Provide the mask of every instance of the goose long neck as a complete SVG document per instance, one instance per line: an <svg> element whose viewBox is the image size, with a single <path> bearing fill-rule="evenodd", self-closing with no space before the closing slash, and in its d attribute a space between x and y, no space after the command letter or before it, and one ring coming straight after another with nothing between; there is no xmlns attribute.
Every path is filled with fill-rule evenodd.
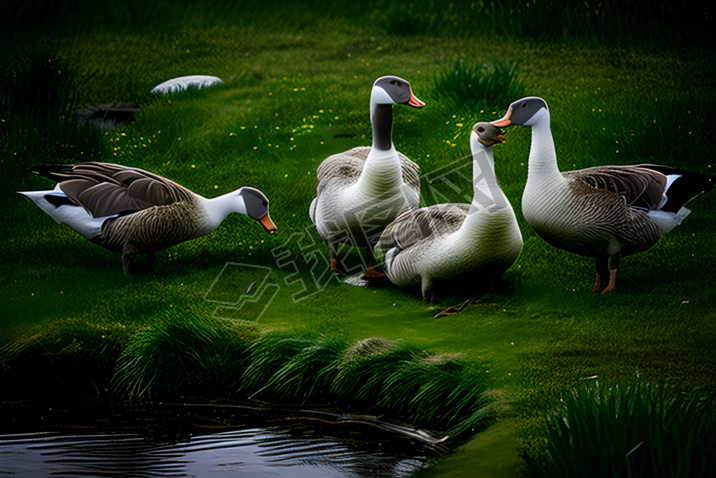
<svg viewBox="0 0 716 478"><path fill-rule="evenodd" d="M543 182L549 179L561 181L562 177L558 167L555 147L550 127L550 118L549 114L546 110L543 116L532 126L532 134L528 170L528 183L530 180Z"/></svg>
<svg viewBox="0 0 716 478"><path fill-rule="evenodd" d="M493 213L510 206L498 183L495 172L494 160L492 148L481 148L473 150L473 188L474 194L468 217L478 215L473 213L485 211Z"/></svg>
<svg viewBox="0 0 716 478"><path fill-rule="evenodd" d="M389 150L383 150L372 148L366 160L363 170L356 186L363 193L370 197L375 197L385 193L394 191L402 186L403 182L400 160L396 151L392 145Z"/></svg>
<svg viewBox="0 0 716 478"><path fill-rule="evenodd" d="M514 227L514 213L496 178L492 148L481 148L473 150L473 182L474 196L466 218L462 225L455 235L455 248L459 243L464 247L472 248L477 243L481 241L506 241Z"/></svg>
<svg viewBox="0 0 716 478"><path fill-rule="evenodd" d="M388 104L378 104L371 102L372 145L373 149L385 151L392 149L393 145L392 138L392 134L393 116L392 105Z"/></svg>
<svg viewBox="0 0 716 478"><path fill-rule="evenodd" d="M217 229L221 224L230 214L235 213L246 214L246 208L243 200L237 191L233 192L209 199L199 196L200 202L204 210L204 215L207 220L207 226L212 230Z"/></svg>
<svg viewBox="0 0 716 478"><path fill-rule="evenodd" d="M363 193L369 196L376 196L398 189L402 184L402 174L399 157L392 142L392 126L393 120L392 105L378 103L371 97L371 120L373 135L373 141L371 150L367 158L362 172L356 187Z"/></svg>

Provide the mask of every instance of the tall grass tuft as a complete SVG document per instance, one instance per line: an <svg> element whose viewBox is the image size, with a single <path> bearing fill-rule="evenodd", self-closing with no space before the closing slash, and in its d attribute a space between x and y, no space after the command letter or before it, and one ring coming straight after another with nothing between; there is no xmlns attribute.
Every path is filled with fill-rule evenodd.
<svg viewBox="0 0 716 478"><path fill-rule="evenodd" d="M311 389L310 380L316 376L316 367L320 368L323 364L321 360L311 360L310 353L304 352L314 347L320 348L320 344L315 344L312 338L299 336L281 331L268 331L261 334L249 347L249 362L242 377L241 390L246 392L250 397L273 401L291 401L298 398L301 403L307 398L306 394Z"/></svg>
<svg viewBox="0 0 716 478"><path fill-rule="evenodd" d="M481 108L486 109L502 107L517 98L525 96L525 85L519 74L519 62L502 59L495 59L485 63L476 59L456 58L452 64L441 69L433 76L433 83L438 95L452 102L456 108L467 108L472 110Z"/></svg>
<svg viewBox="0 0 716 478"><path fill-rule="evenodd" d="M268 330L257 335L254 330L237 332L241 326L229 321L203 321L185 314L180 317L162 316L156 318L152 326L137 334L118 360L115 391L131 400L177 399L182 396L213 399L217 396L291 406L316 406L331 408L345 413L378 415L388 420L398 420L448 435L455 442L468 438L488 426L493 416L481 376L453 355L433 355L400 342L377 338L368 338L350 345L341 340L320 335L281 330Z"/></svg>
<svg viewBox="0 0 716 478"><path fill-rule="evenodd" d="M224 322L217 320L201 320L191 314L174 314L166 313L155 318L151 325L138 333L118 359L114 384L115 392L131 401L153 400L176 397L185 393L193 394L226 393L232 389L245 365L247 341L245 343L243 326L227 328Z"/></svg>
<svg viewBox="0 0 716 478"><path fill-rule="evenodd" d="M524 458L532 477L590 477L615 476L626 477L669 477L678 476L701 477L713 476L716 466L716 459L713 453L716 448L716 414L713 408L702 401L679 393L673 388L646 383L608 386L596 384L575 389L562 399L561 408L547 420L544 430L547 438L547 454L538 457L531 453Z"/></svg>
<svg viewBox="0 0 716 478"><path fill-rule="evenodd" d="M307 403L316 404L328 404L334 401L332 396L327 392L335 378L336 372L332 366L346 347L344 343L321 335L313 339L306 341L304 346L274 370L263 388L254 395L260 395L262 390L270 390L272 396L276 399L303 405ZM260 375L258 364L266 362L266 355L273 347L256 352L262 356L258 361L252 361L244 376L248 378L252 375ZM276 340L276 344L287 341L296 340L285 336Z"/></svg>

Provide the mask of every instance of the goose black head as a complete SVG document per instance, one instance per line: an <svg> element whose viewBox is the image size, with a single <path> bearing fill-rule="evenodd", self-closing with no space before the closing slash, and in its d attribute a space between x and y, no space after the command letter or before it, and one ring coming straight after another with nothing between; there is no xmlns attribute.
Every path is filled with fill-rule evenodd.
<svg viewBox="0 0 716 478"><path fill-rule="evenodd" d="M397 76L384 76L376 80L373 86L374 90L379 87L386 95L379 94L376 100L377 104L407 104L414 107L421 108L426 104L414 96L409 82Z"/></svg>
<svg viewBox="0 0 716 478"><path fill-rule="evenodd" d="M512 125L532 126L530 122L542 110L548 111L547 103L542 98L536 97L526 97L512 103L504 117L498 120L492 122L492 124L500 127L504 127Z"/></svg>
<svg viewBox="0 0 716 478"><path fill-rule="evenodd" d="M268 210L269 206L269 202L267 198L260 190L249 187L244 187L240 190L239 194L243 199L247 215L252 218L259 221L268 232L273 232L277 230L277 228L270 218Z"/></svg>

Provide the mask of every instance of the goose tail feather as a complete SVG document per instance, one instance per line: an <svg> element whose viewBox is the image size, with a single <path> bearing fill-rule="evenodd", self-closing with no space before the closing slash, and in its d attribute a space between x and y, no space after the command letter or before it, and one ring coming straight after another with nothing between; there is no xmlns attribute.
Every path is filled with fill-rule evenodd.
<svg viewBox="0 0 716 478"><path fill-rule="evenodd" d="M657 171L667 176L668 181L664 193L664 198L659 206L659 210L673 213L678 215L684 206L686 204L698 196L714 188L714 176L710 175L661 165L651 164L642 164L641 167Z"/></svg>

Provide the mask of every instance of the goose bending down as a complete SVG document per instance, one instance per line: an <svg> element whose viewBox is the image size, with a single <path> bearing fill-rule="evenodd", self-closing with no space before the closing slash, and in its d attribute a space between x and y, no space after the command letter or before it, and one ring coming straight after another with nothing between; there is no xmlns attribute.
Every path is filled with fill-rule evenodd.
<svg viewBox="0 0 716 478"><path fill-rule="evenodd" d="M424 103L415 97L407 80L393 76L385 76L376 80L373 86L370 99L370 115L373 135L371 147L359 147L327 157L317 168L317 194L310 206L309 215L319 234L328 246L332 271L336 269L336 251L339 243L366 248L366 277L380 275L373 267L373 249L383 229L402 212L419 205L419 186L418 165L396 150L392 142L393 104L405 104L418 108L423 107Z"/></svg>
<svg viewBox="0 0 716 478"><path fill-rule="evenodd" d="M155 252L176 244L208 234L216 230L230 213L246 214L260 222L268 232L277 230L268 213L268 199L261 191L248 187L211 199L205 198L165 178L140 169L110 163L88 162L90 163L37 166L30 170L58 183L54 190L19 192L31 199L58 223L66 224L87 239L110 250L122 252L123 272L129 273L135 254L148 252L151 266Z"/></svg>
<svg viewBox="0 0 716 478"><path fill-rule="evenodd" d="M713 176L654 164L599 166L560 173L558 167L555 149L550 127L550 113L545 101L537 97L528 97L512 103L504 117L492 123L504 128L509 125L522 125L532 128L532 134L527 181L522 200L522 210L526 219L540 237L553 246L595 259L597 272L593 292L598 291L606 280L608 270L609 281L602 293L614 290L617 270L622 257L648 250L665 234L678 225L691 212L683 206L696 196L713 188Z"/></svg>
<svg viewBox="0 0 716 478"><path fill-rule="evenodd" d="M384 230L376 251L383 256L385 274L391 282L399 286L420 286L424 299L432 294L433 283L458 280L469 283L488 283L503 274L514 262L520 253L523 242L514 211L498 184L495 173L492 145L504 142L504 138L499 128L488 123L476 123L471 133L470 139L473 161L473 182L474 196L471 204L450 203L437 205L406 211Z"/></svg>

